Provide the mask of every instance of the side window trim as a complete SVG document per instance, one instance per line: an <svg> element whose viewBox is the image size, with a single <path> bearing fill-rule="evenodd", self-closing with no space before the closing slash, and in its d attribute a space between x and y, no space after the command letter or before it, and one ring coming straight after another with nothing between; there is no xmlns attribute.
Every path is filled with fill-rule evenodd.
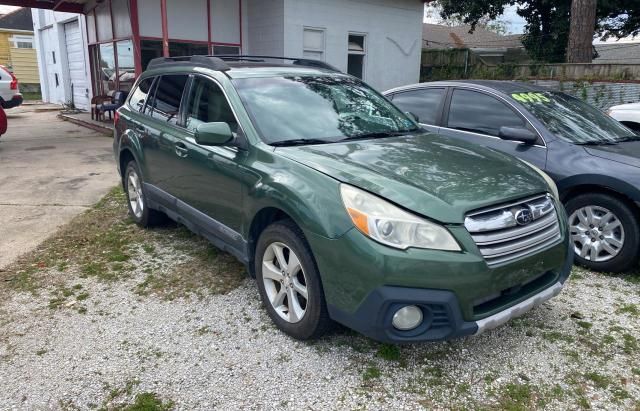
<svg viewBox="0 0 640 411"><path fill-rule="evenodd" d="M464 130L459 130L448 126L448 119L450 111L450 107L453 94L455 90L467 90L480 93L496 99L506 105L515 115L519 117L534 130L535 133L538 137L538 141L532 146L546 148L546 142L539 131L522 113L522 112L505 99L498 95L484 90L468 87L454 86L456 87L450 87L445 100L446 101L443 113L441 127L452 130L475 134L487 138L500 139L500 137L490 135L485 133L475 132Z"/></svg>
<svg viewBox="0 0 640 411"><path fill-rule="evenodd" d="M241 146L246 146L247 142L246 134L242 125L238 119L238 116L236 110L230 102L229 98L226 91L218 80L213 77L204 74L196 73L190 76L191 78L189 83L188 96L189 100L191 97L191 93L196 89L192 85L196 83L196 78L200 78L204 80L213 82L220 90L223 94L227 103L230 108L238 126L237 139L242 141ZM189 102L188 98L184 103L185 107L184 114L184 123L186 126L187 107ZM183 129L189 136L194 138L195 133L185 127Z"/></svg>

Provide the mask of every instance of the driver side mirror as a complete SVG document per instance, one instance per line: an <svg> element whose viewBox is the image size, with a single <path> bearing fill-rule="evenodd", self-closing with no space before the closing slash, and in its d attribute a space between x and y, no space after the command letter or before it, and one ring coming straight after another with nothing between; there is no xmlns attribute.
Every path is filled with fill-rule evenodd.
<svg viewBox="0 0 640 411"><path fill-rule="evenodd" d="M232 141L234 137L231 129L227 122L212 122L210 123L203 123L196 127L195 134L195 139L197 144L208 146L217 146L224 145Z"/></svg>
<svg viewBox="0 0 640 411"><path fill-rule="evenodd" d="M502 126L499 130L499 136L501 139L521 142L527 145L532 145L538 140L538 136L534 133L526 128L510 127Z"/></svg>

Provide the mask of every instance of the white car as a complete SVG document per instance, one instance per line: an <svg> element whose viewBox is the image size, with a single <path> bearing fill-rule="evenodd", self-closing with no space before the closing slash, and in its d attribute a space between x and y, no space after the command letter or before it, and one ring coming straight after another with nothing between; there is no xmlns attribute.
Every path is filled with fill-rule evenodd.
<svg viewBox="0 0 640 411"><path fill-rule="evenodd" d="M4 66L0 65L0 104L4 110L21 105L23 101L22 95L19 91L18 79L15 76L9 69Z"/></svg>
<svg viewBox="0 0 640 411"><path fill-rule="evenodd" d="M629 104L625 104L613 106L608 109L606 113L637 133L640 133L640 103L631 103Z"/></svg>

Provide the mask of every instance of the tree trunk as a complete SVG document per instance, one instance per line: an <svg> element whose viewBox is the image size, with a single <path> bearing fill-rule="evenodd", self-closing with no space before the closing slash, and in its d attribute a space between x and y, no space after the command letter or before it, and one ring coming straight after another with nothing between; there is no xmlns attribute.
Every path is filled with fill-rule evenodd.
<svg viewBox="0 0 640 411"><path fill-rule="evenodd" d="M569 40L567 50L567 63L591 63L593 56L592 42L595 29L597 0L572 0L571 7Z"/></svg>

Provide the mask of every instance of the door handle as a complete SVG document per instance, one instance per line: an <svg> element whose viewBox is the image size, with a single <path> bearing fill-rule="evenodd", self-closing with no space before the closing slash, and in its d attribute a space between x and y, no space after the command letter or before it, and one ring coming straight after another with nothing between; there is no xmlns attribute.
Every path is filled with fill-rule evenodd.
<svg viewBox="0 0 640 411"><path fill-rule="evenodd" d="M188 150L186 146L182 143L176 143L175 146L175 152L178 157L184 158L188 156Z"/></svg>

